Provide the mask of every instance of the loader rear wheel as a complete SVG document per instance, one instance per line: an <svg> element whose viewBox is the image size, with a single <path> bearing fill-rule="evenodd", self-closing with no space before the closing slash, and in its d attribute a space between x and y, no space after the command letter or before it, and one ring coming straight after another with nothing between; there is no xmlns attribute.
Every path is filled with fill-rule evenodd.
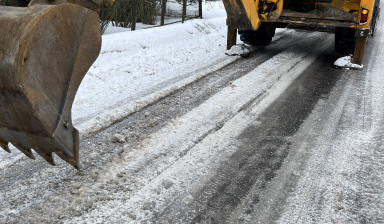
<svg viewBox="0 0 384 224"><path fill-rule="evenodd" d="M23 7L27 7L29 3L29 1L25 0L0 0L0 5L9 6Z"/></svg>
<svg viewBox="0 0 384 224"><path fill-rule="evenodd" d="M378 0L376 0L375 3L372 19L371 24L371 36L373 36L375 31L377 19L378 19L380 11L380 1Z"/></svg>
<svg viewBox="0 0 384 224"><path fill-rule="evenodd" d="M355 36L356 30L352 28L337 27L335 31L335 51L339 53L347 55L352 54L353 54L355 46L355 40L356 40Z"/></svg>
<svg viewBox="0 0 384 224"><path fill-rule="evenodd" d="M275 35L276 25L272 23L261 23L259 29L255 31L251 30L239 31L241 41L242 41L247 44L254 46L266 46L270 43L271 43L273 36Z"/></svg>

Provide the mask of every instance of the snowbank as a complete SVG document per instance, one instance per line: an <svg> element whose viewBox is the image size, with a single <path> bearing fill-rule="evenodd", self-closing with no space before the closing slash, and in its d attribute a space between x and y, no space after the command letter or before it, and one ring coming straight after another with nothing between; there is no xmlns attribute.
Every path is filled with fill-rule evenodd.
<svg viewBox="0 0 384 224"><path fill-rule="evenodd" d="M146 106L212 71L233 61L235 58L225 56L226 32L225 11L221 2L204 3L204 12L209 19L199 19L188 21L183 24L177 24L161 27L104 35L101 54L89 71L83 81L76 96L72 111L74 124L82 134L87 134L98 130Z"/></svg>

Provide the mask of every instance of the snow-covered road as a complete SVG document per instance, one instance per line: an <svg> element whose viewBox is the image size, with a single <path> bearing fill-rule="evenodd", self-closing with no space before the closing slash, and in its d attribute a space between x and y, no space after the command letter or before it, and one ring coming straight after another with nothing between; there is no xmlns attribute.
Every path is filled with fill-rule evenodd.
<svg viewBox="0 0 384 224"><path fill-rule="evenodd" d="M280 30L269 47L258 49L247 58L225 57L225 17L197 20L144 32L155 34L164 45L167 39L180 34L180 44L175 40L175 46L165 45L163 53L155 37L131 37L127 34L104 37L103 53L88 75L80 91L74 108L75 122L84 134L80 143L82 171L77 171L60 161L57 167L51 167L40 158L34 161L21 157L0 156L0 223L384 223L384 146L382 140L384 128L384 82L381 76L384 70L384 29L380 20L375 37L368 42L364 69L360 71L334 69L333 63L339 56L333 50L333 34L290 30ZM197 55L184 57L189 48L194 48L195 43L207 48L202 50L196 47L192 53ZM117 133L127 139L120 142L112 141ZM183 37L194 39L182 48ZM96 109L87 110L82 103ZM152 49L160 54L145 53ZM103 84L112 89L108 91L102 88ZM136 56L131 55L131 50L138 52Z"/></svg>
<svg viewBox="0 0 384 224"><path fill-rule="evenodd" d="M126 32L104 35L101 53L99 57L87 74L80 87L74 102L73 111L74 124L79 130L83 136L96 131L139 110L213 71L235 60L235 57L226 57L224 53L226 33L225 12L223 5L218 2L204 3L204 9L208 14L204 20L197 19L174 25L140 30L133 32Z"/></svg>

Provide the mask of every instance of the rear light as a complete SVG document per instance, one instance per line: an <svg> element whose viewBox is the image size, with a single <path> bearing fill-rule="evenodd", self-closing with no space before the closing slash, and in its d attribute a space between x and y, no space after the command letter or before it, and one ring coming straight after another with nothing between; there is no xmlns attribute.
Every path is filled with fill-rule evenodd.
<svg viewBox="0 0 384 224"><path fill-rule="evenodd" d="M364 8L363 8L361 12L361 15L360 24L364 24L368 22L368 18L369 10Z"/></svg>

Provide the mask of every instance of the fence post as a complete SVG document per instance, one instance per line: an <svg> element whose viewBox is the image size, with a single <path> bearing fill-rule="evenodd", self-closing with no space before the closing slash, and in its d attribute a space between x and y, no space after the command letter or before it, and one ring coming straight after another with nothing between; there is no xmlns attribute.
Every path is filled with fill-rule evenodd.
<svg viewBox="0 0 384 224"><path fill-rule="evenodd" d="M132 13L133 20L132 22L131 29L132 31L136 30L137 14L137 0L133 0L133 4Z"/></svg>
<svg viewBox="0 0 384 224"><path fill-rule="evenodd" d="M202 7L202 0L199 0L199 16L201 20L203 18Z"/></svg>
<svg viewBox="0 0 384 224"><path fill-rule="evenodd" d="M183 4L182 17L182 23L184 23L186 18L186 14L187 0L183 0Z"/></svg>
<svg viewBox="0 0 384 224"><path fill-rule="evenodd" d="M166 8L167 0L162 0L161 7L161 24L159 25L164 26L165 22L165 18Z"/></svg>

